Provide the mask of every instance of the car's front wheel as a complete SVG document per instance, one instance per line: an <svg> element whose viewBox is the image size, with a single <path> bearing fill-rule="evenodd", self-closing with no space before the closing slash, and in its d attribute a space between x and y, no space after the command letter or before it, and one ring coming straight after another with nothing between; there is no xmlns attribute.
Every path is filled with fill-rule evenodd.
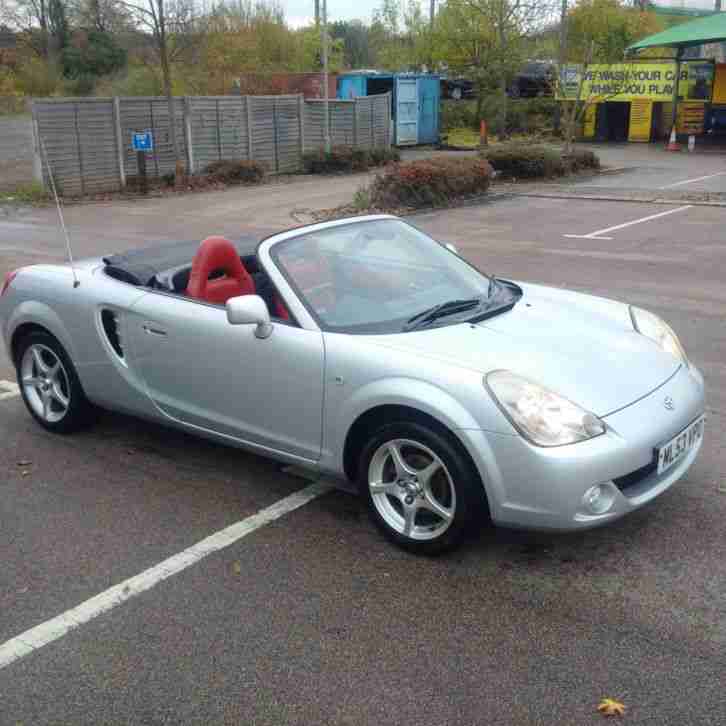
<svg viewBox="0 0 726 726"><path fill-rule="evenodd" d="M457 546L473 521L487 517L484 492L479 477L472 464L445 432L415 422L401 422L382 426L369 440L362 453L359 465L359 489L366 500L373 521L390 540L407 550L422 554L437 554Z"/></svg>
<svg viewBox="0 0 726 726"><path fill-rule="evenodd" d="M69 433L84 427L94 421L95 409L85 395L72 362L62 345L50 334L42 332L33 332L21 340L17 353L16 363L18 384L26 406L35 419L45 428L55 433Z"/></svg>

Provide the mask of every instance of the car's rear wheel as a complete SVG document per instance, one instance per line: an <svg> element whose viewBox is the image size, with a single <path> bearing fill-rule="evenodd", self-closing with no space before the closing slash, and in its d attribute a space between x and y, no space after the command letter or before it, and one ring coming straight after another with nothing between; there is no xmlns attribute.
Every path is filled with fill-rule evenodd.
<svg viewBox="0 0 726 726"><path fill-rule="evenodd" d="M23 399L30 413L44 428L56 433L70 433L86 426L94 421L95 409L85 395L72 362L61 344L50 334L42 332L34 332L22 339L17 350L16 366L18 383Z"/></svg>
<svg viewBox="0 0 726 726"><path fill-rule="evenodd" d="M486 517L485 497L478 474L468 459L444 432L412 421L384 425L370 439L362 452L359 465L359 488L367 502L372 519L387 538L407 550L422 554L437 554L451 549L458 545L474 520Z"/></svg>

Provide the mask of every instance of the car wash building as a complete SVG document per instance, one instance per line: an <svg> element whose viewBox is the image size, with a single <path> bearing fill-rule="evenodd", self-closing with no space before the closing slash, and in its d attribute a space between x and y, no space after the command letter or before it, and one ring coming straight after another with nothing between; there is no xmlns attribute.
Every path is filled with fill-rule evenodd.
<svg viewBox="0 0 726 726"><path fill-rule="evenodd" d="M726 64L716 64L711 60L699 59L679 62L671 61L638 62L604 65L591 65L583 70L571 67L567 69L567 80L560 100L579 99L586 104L582 124L582 135L584 139L619 142L631 141L642 142L660 140L668 137L672 128L674 99L677 87L676 115L675 122L677 134L700 135L709 131L713 108L726 88ZM714 97L714 88L719 91Z"/></svg>
<svg viewBox="0 0 726 726"><path fill-rule="evenodd" d="M394 145L398 146L437 143L440 135L440 76L433 74L394 73L382 73L367 70L341 74L338 78L337 97L343 99L349 99L362 96L390 93Z"/></svg>
<svg viewBox="0 0 726 726"><path fill-rule="evenodd" d="M716 62L716 54L711 52L726 40L726 13L718 12L641 39L626 50L632 61L610 65L590 65L584 68L572 66L564 69L558 97L565 101L578 99L585 104L582 132L584 138L605 141L649 141L667 138L674 127L678 134L698 137L707 134L718 134L726 130L726 64ZM647 50L651 54L661 51L670 57L662 60L656 58L638 59L638 54Z"/></svg>

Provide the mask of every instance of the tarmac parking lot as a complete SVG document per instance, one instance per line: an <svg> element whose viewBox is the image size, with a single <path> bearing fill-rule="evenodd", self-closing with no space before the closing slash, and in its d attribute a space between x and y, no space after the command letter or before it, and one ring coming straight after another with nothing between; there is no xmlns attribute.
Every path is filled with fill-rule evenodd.
<svg viewBox="0 0 726 726"><path fill-rule="evenodd" d="M412 220L439 240L456 242L465 258L499 277L556 285L632 302L657 312L672 324L708 384L708 416L704 448L688 476L650 505L607 528L571 535L525 533L484 529L458 552L436 559L417 558L392 548L375 532L356 496L321 486L276 519L246 530L232 543L138 591L123 592L124 583L210 537L311 486L273 462L118 415L108 413L92 431L73 437L53 437L34 424L10 386L0 390L0 724L344 724L581 725L601 723L596 704L606 696L626 704L625 724L722 726L726 721L723 684L726 665L726 365L725 208L678 202L662 204L501 194L482 204L418 215ZM229 196L200 195L188 198L185 218L168 213L149 227L143 206L128 214L108 204L69 209L79 256L110 251L164 238L181 239L215 233L269 232L273 221L239 217ZM21 264L63 256L49 235L51 215L38 210L0 216L0 274ZM57 617L91 601L98 613L58 635ZM13 381L10 362L0 357L0 381ZM116 600L92 600L122 584ZM48 644L22 650L23 634L36 646L48 635Z"/></svg>

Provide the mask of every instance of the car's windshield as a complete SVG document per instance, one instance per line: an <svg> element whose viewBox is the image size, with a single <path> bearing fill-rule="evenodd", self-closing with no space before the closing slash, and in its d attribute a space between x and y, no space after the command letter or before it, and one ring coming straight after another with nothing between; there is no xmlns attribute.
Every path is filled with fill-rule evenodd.
<svg viewBox="0 0 726 726"><path fill-rule="evenodd" d="M336 226L304 234L279 243L273 247L272 257L312 314L326 330L356 333L399 332L427 326L459 322L488 307L496 295L498 286L459 257L415 228L398 219L378 219Z"/></svg>

